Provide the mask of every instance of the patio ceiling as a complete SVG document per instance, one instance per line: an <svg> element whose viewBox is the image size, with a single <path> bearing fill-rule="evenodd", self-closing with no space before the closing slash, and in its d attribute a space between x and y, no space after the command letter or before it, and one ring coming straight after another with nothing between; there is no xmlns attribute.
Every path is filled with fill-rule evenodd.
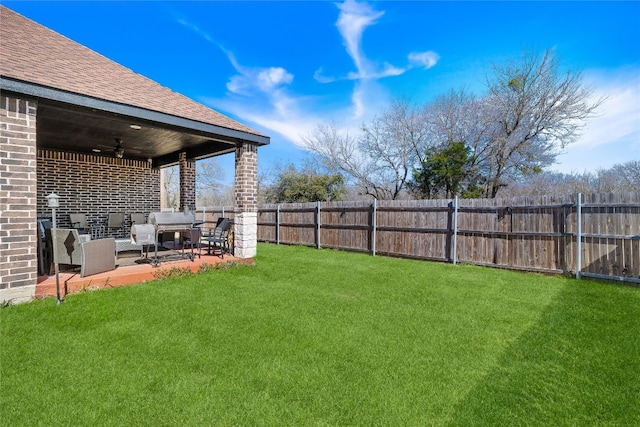
<svg viewBox="0 0 640 427"><path fill-rule="evenodd" d="M40 100L38 105L37 122L37 148L115 156L116 139L121 140L121 147L124 151L123 158L145 160L152 159L153 167L160 167L174 164L178 162L178 153L186 152L188 158L199 159L234 152L236 144L243 140L232 135L222 135L191 128L183 127L118 113L64 104L48 100ZM130 125L139 126L141 129L134 129Z"/></svg>

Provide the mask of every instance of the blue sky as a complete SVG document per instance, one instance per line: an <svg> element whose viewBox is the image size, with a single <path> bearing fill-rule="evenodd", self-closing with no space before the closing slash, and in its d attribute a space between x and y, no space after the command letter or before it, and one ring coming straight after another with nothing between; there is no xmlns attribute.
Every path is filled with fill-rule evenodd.
<svg viewBox="0 0 640 427"><path fill-rule="evenodd" d="M550 169L565 172L593 171L630 160L640 160L640 2L499 2L417 2L347 2L314 1L86 2L25 2L3 1L4 5L46 26L159 83L234 118L270 136L272 144L259 151L260 171L272 169L275 165L302 162L308 155L301 145L299 136L309 134L320 122L335 121L345 129L354 129L384 110L394 98L404 96L423 104L452 89L465 88L481 96L491 65L517 58L523 50L553 48L564 68L581 71L598 96L608 96L597 117L591 120L581 139L567 148ZM233 155L220 158L228 181L233 180Z"/></svg>

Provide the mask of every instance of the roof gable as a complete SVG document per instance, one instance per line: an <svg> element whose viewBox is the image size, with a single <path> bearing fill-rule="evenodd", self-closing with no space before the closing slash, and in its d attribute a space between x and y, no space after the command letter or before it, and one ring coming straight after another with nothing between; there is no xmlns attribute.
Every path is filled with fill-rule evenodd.
<svg viewBox="0 0 640 427"><path fill-rule="evenodd" d="M183 95L173 91L103 56L92 50L57 33L1 5L0 7L0 76L99 99L140 108L260 136L264 135L230 118Z"/></svg>

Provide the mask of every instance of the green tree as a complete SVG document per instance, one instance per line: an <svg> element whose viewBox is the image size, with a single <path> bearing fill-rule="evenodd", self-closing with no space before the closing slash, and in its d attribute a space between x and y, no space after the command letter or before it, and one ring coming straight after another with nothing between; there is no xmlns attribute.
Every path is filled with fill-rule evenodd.
<svg viewBox="0 0 640 427"><path fill-rule="evenodd" d="M467 191L475 194L477 187L475 180L472 175L470 167L473 163L473 159L470 155L470 150L462 140L458 142L450 142L443 147L434 147L427 150L425 157L420 168L414 170L413 179L410 184L411 190L420 197L429 198L438 196L453 197ZM467 188L463 188L466 184Z"/></svg>
<svg viewBox="0 0 640 427"><path fill-rule="evenodd" d="M337 174L321 174L307 167L305 170L299 171L292 165L287 168L279 172L274 184L266 191L266 201L269 203L297 203L321 201L331 201L340 200L345 191L343 175Z"/></svg>

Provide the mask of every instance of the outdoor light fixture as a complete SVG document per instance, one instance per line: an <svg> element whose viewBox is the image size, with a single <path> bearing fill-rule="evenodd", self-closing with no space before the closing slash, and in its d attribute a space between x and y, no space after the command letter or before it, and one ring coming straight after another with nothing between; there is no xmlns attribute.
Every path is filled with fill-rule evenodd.
<svg viewBox="0 0 640 427"><path fill-rule="evenodd" d="M56 194L52 192L52 193L47 196L46 196L48 204L48 207L52 208L56 208L59 207L59 196Z"/></svg>
<svg viewBox="0 0 640 427"><path fill-rule="evenodd" d="M129 127L132 129L136 130L140 130L141 128L141 126L135 124L131 124Z"/></svg>
<svg viewBox="0 0 640 427"><path fill-rule="evenodd" d="M60 297L59 276L59 269L57 251L57 225L56 210L59 206L59 196L53 192L47 196L46 195L48 207L52 208L52 231L53 255L53 259L55 271L56 285L56 290L57 304L59 305L62 301Z"/></svg>

